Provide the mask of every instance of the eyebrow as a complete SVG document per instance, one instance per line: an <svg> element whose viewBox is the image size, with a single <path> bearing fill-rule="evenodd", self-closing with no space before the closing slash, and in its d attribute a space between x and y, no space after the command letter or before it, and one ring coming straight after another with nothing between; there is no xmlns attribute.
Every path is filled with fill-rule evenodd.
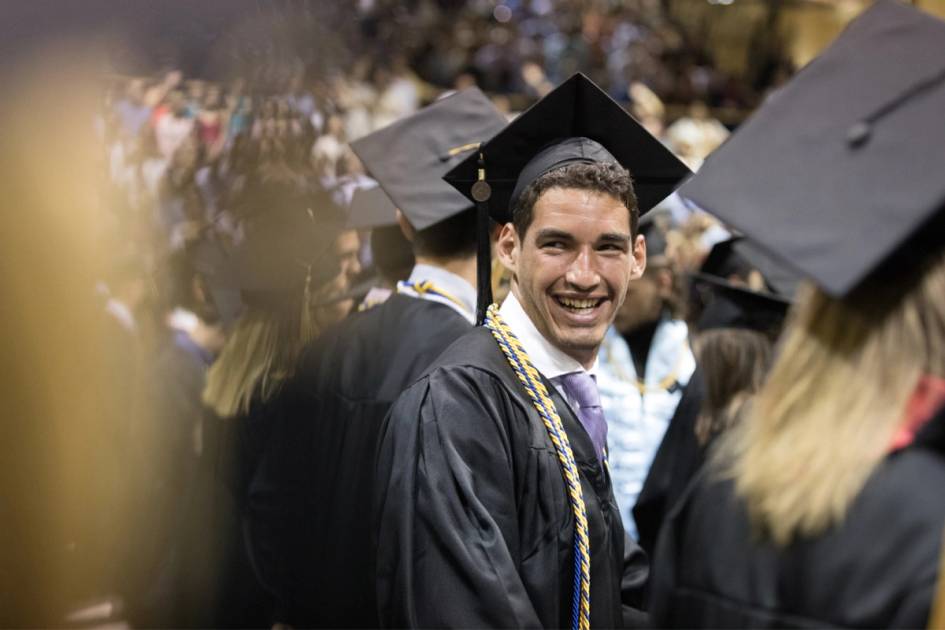
<svg viewBox="0 0 945 630"><path fill-rule="evenodd" d="M621 233L605 233L599 237L598 242L614 242L622 244L629 244L631 240L631 236L629 234Z"/></svg>
<svg viewBox="0 0 945 630"><path fill-rule="evenodd" d="M535 236L536 241L552 239L570 241L574 241L574 236L568 232L551 228L546 228L538 231ZM629 244L631 240L631 236L625 233L611 232L602 234L598 237L597 242Z"/></svg>
<svg viewBox="0 0 945 630"><path fill-rule="evenodd" d="M556 239L563 240L574 240L573 235L564 231L551 228L545 228L538 231L535 235L536 240Z"/></svg>

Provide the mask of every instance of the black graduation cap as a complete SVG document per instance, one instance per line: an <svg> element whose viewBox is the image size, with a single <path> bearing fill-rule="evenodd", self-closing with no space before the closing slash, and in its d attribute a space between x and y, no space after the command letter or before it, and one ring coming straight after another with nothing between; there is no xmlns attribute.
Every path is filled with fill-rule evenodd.
<svg viewBox="0 0 945 630"><path fill-rule="evenodd" d="M396 207L384 190L375 182L373 186L363 186L356 189L353 194L348 212L347 228L358 229L378 228L397 225Z"/></svg>
<svg viewBox="0 0 945 630"><path fill-rule="evenodd" d="M727 327L746 328L765 333L774 338L779 334L788 310L793 301L799 278L774 260L748 239L739 236L716 244L710 252L699 271L690 275L697 297L703 308L696 324L698 330ZM755 290L731 278L746 278L753 269L761 273L766 285L765 290Z"/></svg>
<svg viewBox="0 0 945 630"><path fill-rule="evenodd" d="M641 216L662 200L690 173L688 168L608 95L583 74L574 75L528 109L494 137L445 175L445 179L479 205L479 275L477 320L481 322L491 298L487 277L489 268L488 216L500 223L510 222L513 203L528 185L543 174L573 163L615 162L630 170Z"/></svg>
<svg viewBox="0 0 945 630"><path fill-rule="evenodd" d="M752 269L760 272L769 291L775 294L789 299L793 299L800 281L799 275L767 253L764 249L749 239L737 236L715 244L698 270L700 274L731 280L733 276L746 281Z"/></svg>
<svg viewBox="0 0 945 630"><path fill-rule="evenodd" d="M792 302L789 298L766 291L755 291L720 277L697 272L691 275L691 279L699 293L703 308L694 327L700 331L718 328L744 328L758 331L766 334L773 338L778 336Z"/></svg>
<svg viewBox="0 0 945 630"><path fill-rule="evenodd" d="M667 197L690 172L684 164L608 95L583 74L577 73L567 80L515 119L502 131L448 173L444 178L474 201L472 187L478 181L481 155L484 179L490 187L489 212L494 220L504 224L511 220L511 200L542 174L573 162L617 162L631 172L641 215Z"/></svg>
<svg viewBox="0 0 945 630"><path fill-rule="evenodd" d="M776 295L793 300L801 280L798 274L775 258L768 254L766 250L758 245L752 239L742 238L735 238L732 247L734 253L746 261L748 265L761 273L769 290Z"/></svg>
<svg viewBox="0 0 945 630"><path fill-rule="evenodd" d="M276 304L285 302L287 298L302 293L307 284L313 291L338 273L338 264L333 252L332 243L344 227L345 215L341 208L335 205L328 193L321 190L303 190L296 185L279 182L269 185L271 205L247 218L244 224L245 237L228 258L226 274L221 274L220 280L238 288L247 303Z"/></svg>
<svg viewBox="0 0 945 630"><path fill-rule="evenodd" d="M378 181L393 202L406 216L415 229L422 230L472 207L471 203L442 179L443 175L506 125L506 119L480 90L471 88L441 99L411 115L353 142L351 147L361 160L369 174Z"/></svg>
<svg viewBox="0 0 945 630"><path fill-rule="evenodd" d="M739 278L747 278L752 268L748 261L734 249L734 245L740 240L736 237L714 244L699 269L701 273L729 280L733 275Z"/></svg>
<svg viewBox="0 0 945 630"><path fill-rule="evenodd" d="M892 256L916 248L904 247L938 217L945 204L945 179L937 167L945 157L945 23L893 0L880 0L850 24L835 42L770 98L724 145L709 157L697 175L681 188L679 193L748 236L783 264L813 279L828 294L842 298Z"/></svg>

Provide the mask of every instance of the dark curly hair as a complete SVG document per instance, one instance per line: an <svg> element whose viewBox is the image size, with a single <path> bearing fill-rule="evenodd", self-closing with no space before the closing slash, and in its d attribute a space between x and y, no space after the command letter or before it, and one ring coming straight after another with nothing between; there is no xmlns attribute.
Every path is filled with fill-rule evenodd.
<svg viewBox="0 0 945 630"><path fill-rule="evenodd" d="M631 235L635 238L638 232L639 210L631 176L628 170L616 164L610 163L575 163L547 172L536 179L528 185L512 208L513 224L520 237L524 236L533 219L533 207L543 193L553 188L575 189L592 191L609 195L621 201L627 208L630 214Z"/></svg>

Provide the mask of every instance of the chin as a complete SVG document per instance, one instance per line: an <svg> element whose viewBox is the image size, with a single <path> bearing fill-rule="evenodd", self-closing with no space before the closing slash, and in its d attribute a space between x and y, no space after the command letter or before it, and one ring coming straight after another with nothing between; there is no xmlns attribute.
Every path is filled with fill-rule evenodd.
<svg viewBox="0 0 945 630"><path fill-rule="evenodd" d="M592 332L584 331L578 334L566 335L559 337L559 345L561 349L570 355L583 355L596 354L603 340L606 331L606 327L599 331Z"/></svg>

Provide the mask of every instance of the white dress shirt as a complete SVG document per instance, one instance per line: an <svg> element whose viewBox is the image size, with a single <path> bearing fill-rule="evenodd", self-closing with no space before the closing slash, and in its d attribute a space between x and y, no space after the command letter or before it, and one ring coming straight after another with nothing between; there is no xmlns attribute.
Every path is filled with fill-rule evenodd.
<svg viewBox="0 0 945 630"><path fill-rule="evenodd" d="M572 399L564 389L560 377L573 372L585 371L596 379L597 375L597 358L590 369L586 370L581 363L555 346L542 335L526 313L513 292L509 293L500 308L500 315L522 345L535 368L544 376L549 379L561 395L575 409L576 401Z"/></svg>

